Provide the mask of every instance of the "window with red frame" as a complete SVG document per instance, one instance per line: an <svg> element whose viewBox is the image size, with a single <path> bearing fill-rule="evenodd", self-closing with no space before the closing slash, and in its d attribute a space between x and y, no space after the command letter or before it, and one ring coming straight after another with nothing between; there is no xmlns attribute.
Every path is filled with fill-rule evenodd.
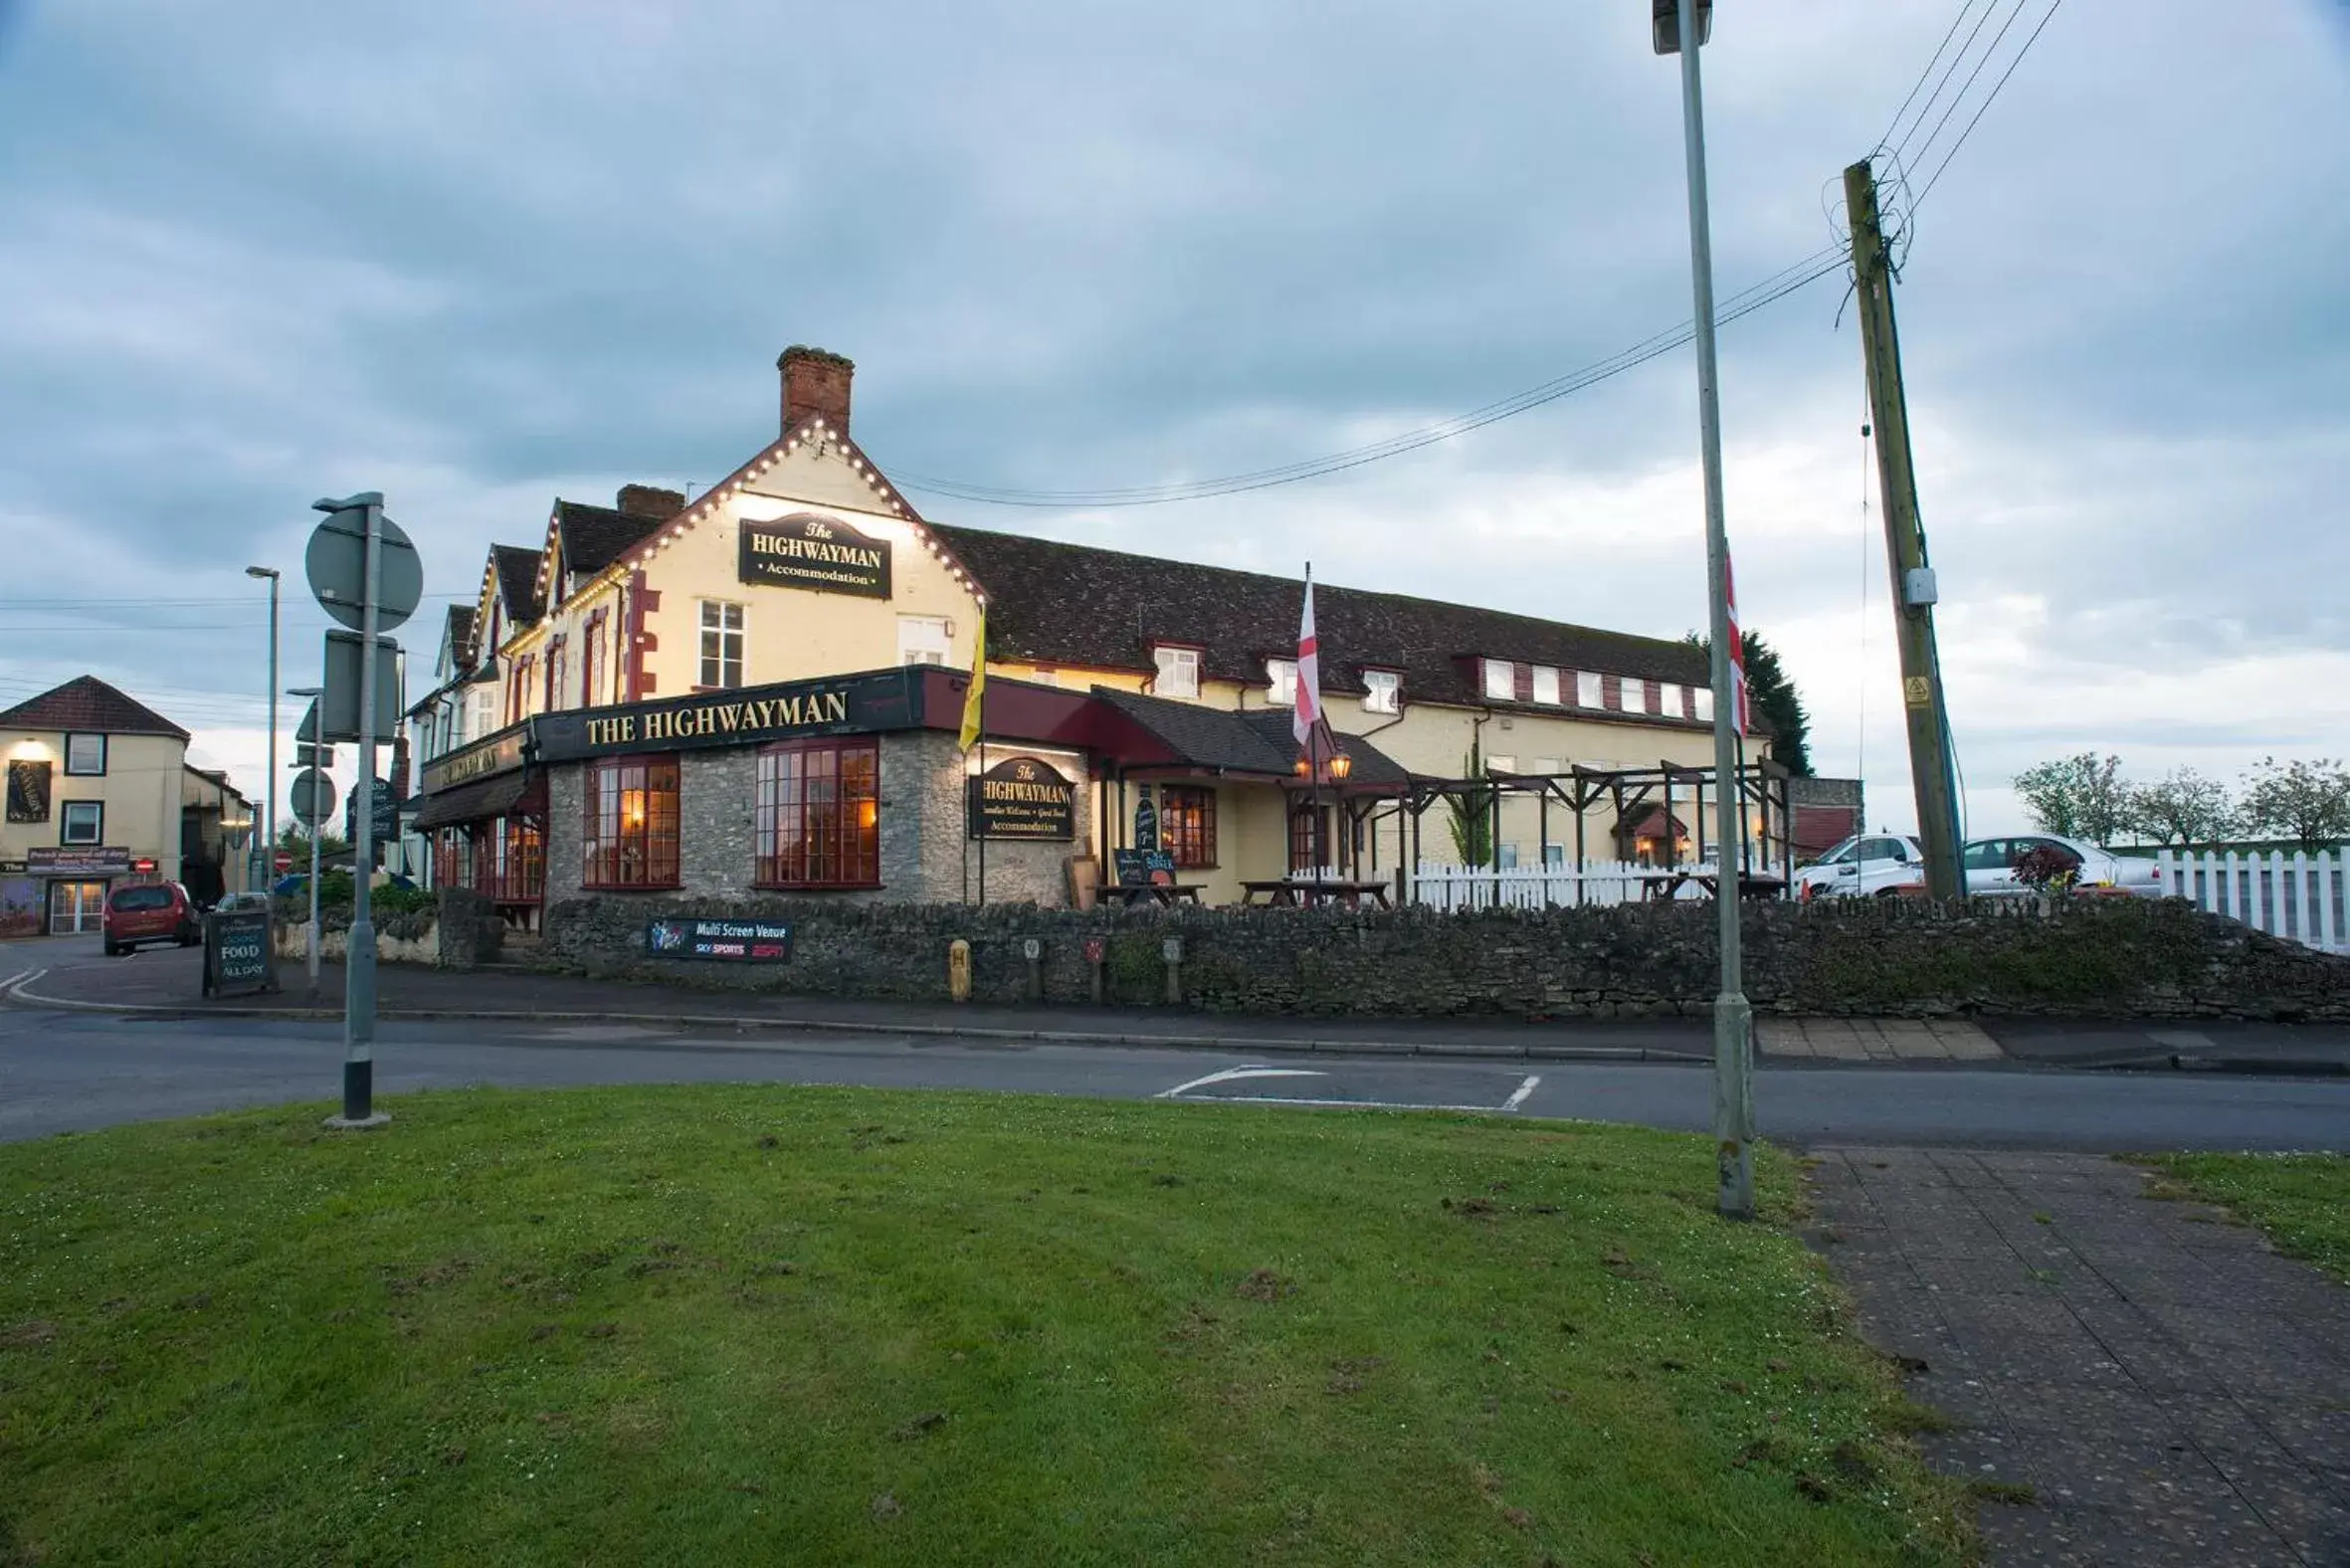
<svg viewBox="0 0 2350 1568"><path fill-rule="evenodd" d="M1162 788L1158 822L1161 844L1172 856L1177 869L1207 869L1217 865L1216 824L1216 799L1214 791L1207 787L1168 785Z"/></svg>
<svg viewBox="0 0 2350 1568"><path fill-rule="evenodd" d="M878 741L787 742L759 753L756 789L756 882L773 887L847 887L880 885L879 855Z"/></svg>
<svg viewBox="0 0 2350 1568"><path fill-rule="evenodd" d="M545 686L543 709L549 712L557 711L566 706L565 674L567 639L560 635L551 640L545 670Z"/></svg>
<svg viewBox="0 0 2350 1568"><path fill-rule="evenodd" d="M676 756L610 758L590 763L586 770L583 884L614 888L677 886L679 882L680 774Z"/></svg>
<svg viewBox="0 0 2350 1568"><path fill-rule="evenodd" d="M581 706L595 706L601 699L598 688L599 657L607 632L608 612L599 608L588 618L581 662Z"/></svg>

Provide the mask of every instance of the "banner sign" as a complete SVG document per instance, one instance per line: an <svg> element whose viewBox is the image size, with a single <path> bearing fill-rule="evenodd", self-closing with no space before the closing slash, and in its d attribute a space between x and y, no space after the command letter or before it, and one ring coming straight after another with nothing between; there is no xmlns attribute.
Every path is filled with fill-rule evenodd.
<svg viewBox="0 0 2350 1568"><path fill-rule="evenodd" d="M85 876L94 877L127 875L131 869L131 854L125 847L31 847L26 852L27 871L36 876L69 877Z"/></svg>
<svg viewBox="0 0 2350 1568"><path fill-rule="evenodd" d="M6 790L6 822L18 824L46 823L50 820L51 808L52 763L48 760L16 759L8 763Z"/></svg>
<svg viewBox="0 0 2350 1568"><path fill-rule="evenodd" d="M772 522L740 521L738 573L740 582L886 599L890 597L891 545L887 540L873 538L840 520L802 513Z"/></svg>
<svg viewBox="0 0 2350 1568"><path fill-rule="evenodd" d="M276 989L275 953L272 938L272 913L265 909L210 914L205 921L203 995L216 997L258 993Z"/></svg>
<svg viewBox="0 0 2350 1568"><path fill-rule="evenodd" d="M657 919L648 924L648 953L654 957L726 960L741 962L780 962L790 959L791 929L787 922L771 921L671 917Z"/></svg>
<svg viewBox="0 0 2350 1568"><path fill-rule="evenodd" d="M538 715L529 722L540 763L644 751L668 751L742 745L809 736L867 733L913 727L918 721L916 666L855 677L783 684L656 701Z"/></svg>
<svg viewBox="0 0 2350 1568"><path fill-rule="evenodd" d="M968 780L967 832L972 839L1049 841L1073 841L1076 827L1076 786L1047 762L1032 756L1015 756Z"/></svg>
<svg viewBox="0 0 2350 1568"><path fill-rule="evenodd" d="M420 774L420 790L425 793L439 792L459 784L511 771L524 765L524 743L528 731L523 727L518 726L425 763Z"/></svg>

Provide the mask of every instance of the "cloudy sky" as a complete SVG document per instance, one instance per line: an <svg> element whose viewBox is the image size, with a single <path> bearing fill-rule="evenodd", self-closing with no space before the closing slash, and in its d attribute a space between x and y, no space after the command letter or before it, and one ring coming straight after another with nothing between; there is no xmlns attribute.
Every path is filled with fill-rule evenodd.
<svg viewBox="0 0 2350 1568"><path fill-rule="evenodd" d="M126 0L0 0L0 699L91 671L196 729L200 754L259 784L266 612L248 562L287 568L289 685L324 624L298 585L313 496L379 488L425 555L429 613L473 591L490 540L536 543L552 496L607 501L619 483L709 484L773 434L775 352L805 340L857 359L857 433L885 471L1032 492L1167 485L1286 464L1416 429L1597 362L1688 316L1677 71L1650 54L1641 0L1130 7L1049 0L810 5L504 0L378 8ZM1717 286L1725 297L1835 242L1841 168L1875 147L1952 24L1998 51L1949 119L1973 61L1908 135L1900 320L1948 683L1975 832L2014 825L2008 777L2045 755L2112 748L2138 773L2350 750L2350 10L2338 0L2070 0L1921 202L1922 188L2051 0L1725 0L1705 60ZM918 494L936 518L1260 567L1671 637L1705 616L1692 361L1686 349L1459 440L1315 482L1164 506L1017 508ZM1725 328L1722 373L1729 514L1746 622L1779 644L1812 709L1821 771L1865 771L1874 819L1911 821L1873 494L1865 530L1859 335L1836 275Z"/></svg>

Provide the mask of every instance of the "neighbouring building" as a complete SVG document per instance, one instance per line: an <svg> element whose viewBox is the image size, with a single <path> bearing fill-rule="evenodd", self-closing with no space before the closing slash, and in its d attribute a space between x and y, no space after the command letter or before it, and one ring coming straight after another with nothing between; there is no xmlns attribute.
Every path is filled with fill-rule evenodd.
<svg viewBox="0 0 2350 1568"><path fill-rule="evenodd" d="M245 848L253 829L253 810L224 774L194 768L185 761L189 732L113 686L86 675L0 712L0 755L6 762L6 808L0 824L0 935L67 934L98 931L107 890L116 882L140 879L182 882L202 901L245 885Z"/></svg>
<svg viewBox="0 0 2350 1568"><path fill-rule="evenodd" d="M420 770L413 829L430 842L434 880L487 890L523 925L547 899L592 891L816 892L847 897L1065 901L1087 890L1148 823L1179 877L1213 902L1238 898L1245 882L1325 866L1386 878L1402 859L1457 860L1447 812L1426 786L1469 776L1566 781L1555 791L1513 786L1491 804L1489 855L1503 867L1613 858L1684 863L1704 853L1711 710L1704 656L1691 646L1400 595L1316 584L1322 697L1343 753L1324 777L1305 777L1290 735L1301 581L926 520L851 437L853 365L837 355L796 347L781 356L778 435L700 496L632 484L608 507L557 499L536 545L491 545L476 603L449 612L432 688L408 713ZM988 645L985 741L966 756L956 737L981 625ZM1761 844L1785 841L1783 796L1752 803L1748 831ZM1665 774L1663 798L1594 782L1636 769ZM1767 735L1748 739L1757 777L1771 769ZM1588 809L1564 810L1568 783Z"/></svg>
<svg viewBox="0 0 2350 1568"><path fill-rule="evenodd" d="M1863 782L1859 779L1814 778L1792 778L1788 783L1791 806L1791 837L1796 856L1801 860L1814 860L1846 839L1863 832Z"/></svg>

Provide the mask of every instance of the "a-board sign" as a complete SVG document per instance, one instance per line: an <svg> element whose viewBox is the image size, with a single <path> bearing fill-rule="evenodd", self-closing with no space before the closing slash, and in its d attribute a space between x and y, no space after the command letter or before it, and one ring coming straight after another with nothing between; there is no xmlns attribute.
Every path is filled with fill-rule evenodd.
<svg viewBox="0 0 2350 1568"><path fill-rule="evenodd" d="M782 962L790 958L791 928L788 922L717 918L664 917L649 922L647 941L648 952L653 957L747 962Z"/></svg>
<svg viewBox="0 0 2350 1568"><path fill-rule="evenodd" d="M1049 763L1030 755L1005 759L968 781L967 832L973 839L1051 841L1073 841L1076 827L1076 786Z"/></svg>
<svg viewBox="0 0 2350 1568"><path fill-rule="evenodd" d="M889 540L869 536L840 519L796 513L776 521L743 521L739 526L738 575L740 582L887 599L891 592L891 546Z"/></svg>
<svg viewBox="0 0 2350 1568"><path fill-rule="evenodd" d="M261 909L209 914L204 921L203 995L214 997L254 994L278 989L271 911Z"/></svg>
<svg viewBox="0 0 2350 1568"><path fill-rule="evenodd" d="M1170 851L1118 849L1112 852L1118 886L1171 885L1176 880L1174 861Z"/></svg>

